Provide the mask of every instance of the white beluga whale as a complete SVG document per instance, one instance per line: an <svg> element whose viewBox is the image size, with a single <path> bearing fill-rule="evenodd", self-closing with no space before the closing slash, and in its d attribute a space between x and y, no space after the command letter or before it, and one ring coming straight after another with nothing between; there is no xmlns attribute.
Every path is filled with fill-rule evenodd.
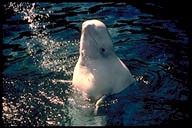
<svg viewBox="0 0 192 128"><path fill-rule="evenodd" d="M98 20L94 19L95 20L88 20L84 22L83 22L82 26L80 42L79 56L78 60L74 69L72 83L73 86L86 93L88 96L96 101L101 98L101 97L118 93L125 89L135 81L132 75L129 70L125 65L116 55L114 51L113 43L111 39L110 35L104 23Z"/></svg>

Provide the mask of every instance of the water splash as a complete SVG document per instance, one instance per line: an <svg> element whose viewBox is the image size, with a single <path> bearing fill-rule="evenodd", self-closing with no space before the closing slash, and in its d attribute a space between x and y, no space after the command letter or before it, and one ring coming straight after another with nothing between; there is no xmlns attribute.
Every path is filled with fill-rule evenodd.
<svg viewBox="0 0 192 128"><path fill-rule="evenodd" d="M28 50L28 54L33 58L35 62L39 67L39 68L55 72L62 72L67 75L71 75L73 70L72 69L77 59L77 53L79 44L79 40L75 39L70 41L70 40L65 39L68 41L59 42L52 38L49 33L46 32L47 27L45 27L51 24L48 20L49 16L52 12L53 11L47 11L43 8L39 8L38 4L36 3L27 3L23 2L19 3L15 2L10 2L7 8L10 9L10 8L14 10L14 12L21 14L22 20L27 21L28 25L31 30L33 34L31 34L32 40L30 40L30 42L25 43ZM46 21L44 22L41 21Z"/></svg>
<svg viewBox="0 0 192 128"><path fill-rule="evenodd" d="M31 122L32 123L35 119L37 124L33 124L34 126L57 125L67 125L71 119L69 119L75 115L67 115L69 112L68 108L70 100L68 100L68 95L74 91L70 89L70 85L62 84L52 83L52 79L54 79L60 76L63 78L71 78L75 64L77 60L78 48L79 44L79 40L76 39L72 40L65 39L65 41L57 41L51 37L49 33L46 32L46 26L50 25L50 22L47 20L51 11L46 12L45 8L39 8L37 3L27 3L23 2L19 3L15 2L11 2L7 5L5 5L7 9L11 9L16 13L21 16L21 19L27 22L29 28L32 33L30 36L31 40L26 40L28 41L23 43L26 45L28 54L33 60L33 64L44 74L48 74L52 73L53 75L46 80L39 77L43 77L40 74L36 77L40 80L35 80L35 78L30 81L26 80L22 80L20 86L29 86L32 90L19 90L23 92L17 92L17 90L8 91L16 95L11 97L17 97L15 91L18 95L19 101L10 101L5 97L3 97L3 115L4 121L12 121L5 124L11 124L13 127L18 121L22 125L26 125ZM6 88L10 89L12 88L16 89L17 82L7 79L3 80L5 86L11 86ZM18 113L22 113L26 115L25 117L22 116ZM62 73L64 75L58 75L58 73ZM55 106L56 110L50 106ZM33 110L38 107L39 110ZM41 116L44 118L40 121ZM51 91L46 91L50 89ZM54 92L53 90L58 90ZM22 106L25 105L25 107Z"/></svg>

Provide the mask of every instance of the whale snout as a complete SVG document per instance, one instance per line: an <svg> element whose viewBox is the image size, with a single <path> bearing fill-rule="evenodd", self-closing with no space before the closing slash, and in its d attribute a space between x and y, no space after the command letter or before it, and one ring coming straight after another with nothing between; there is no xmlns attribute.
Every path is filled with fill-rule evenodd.
<svg viewBox="0 0 192 128"><path fill-rule="evenodd" d="M93 24L87 24L85 21L82 25L82 30L87 31L87 30L91 30L95 29L95 25Z"/></svg>

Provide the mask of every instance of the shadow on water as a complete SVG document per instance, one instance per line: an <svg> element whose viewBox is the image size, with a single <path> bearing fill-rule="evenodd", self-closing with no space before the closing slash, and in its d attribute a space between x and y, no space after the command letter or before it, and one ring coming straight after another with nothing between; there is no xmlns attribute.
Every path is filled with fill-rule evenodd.
<svg viewBox="0 0 192 128"><path fill-rule="evenodd" d="M10 2L3 5L4 14L2 28L3 33L2 52L3 67L2 78L3 89L2 98L2 117L4 126L55 126L94 125L120 125L131 126L154 125L169 125L183 123L189 119L188 103L189 97L189 32L184 24L186 23L184 15L173 15L173 10L169 11L170 5L162 2L119 3L110 2L102 3L94 2L86 3L62 3L40 2L35 3L19 2ZM103 104L100 107L98 116L93 115L92 110L95 104L92 104L68 83L63 84L52 81L55 79L60 79L71 80L75 63L77 62L78 54L81 25L83 21L95 18L101 20L106 24L113 41L116 54L129 68L137 82L134 86L129 87L121 93L116 95L110 96L103 100Z"/></svg>

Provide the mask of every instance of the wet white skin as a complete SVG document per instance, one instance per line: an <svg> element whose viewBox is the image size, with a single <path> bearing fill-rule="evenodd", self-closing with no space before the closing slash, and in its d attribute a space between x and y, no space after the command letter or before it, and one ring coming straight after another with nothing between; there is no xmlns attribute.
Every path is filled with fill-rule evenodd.
<svg viewBox="0 0 192 128"><path fill-rule="evenodd" d="M80 47L79 58L74 70L72 84L87 94L87 95L95 100L97 100L103 96L106 95L114 94L120 92L135 81L131 74L129 70L125 65L115 54L112 41L108 31L105 25L105 24L98 20L86 20L82 25L81 37L80 42Z"/></svg>

